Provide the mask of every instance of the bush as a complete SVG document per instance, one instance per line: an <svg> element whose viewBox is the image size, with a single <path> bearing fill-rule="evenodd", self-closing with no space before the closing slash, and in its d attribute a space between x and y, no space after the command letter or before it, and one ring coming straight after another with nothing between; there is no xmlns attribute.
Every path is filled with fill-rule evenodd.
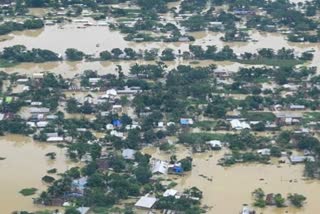
<svg viewBox="0 0 320 214"><path fill-rule="evenodd" d="M23 196L27 196L34 195L37 191L37 189L35 188L24 188L26 189L22 189L19 193L23 195Z"/></svg>

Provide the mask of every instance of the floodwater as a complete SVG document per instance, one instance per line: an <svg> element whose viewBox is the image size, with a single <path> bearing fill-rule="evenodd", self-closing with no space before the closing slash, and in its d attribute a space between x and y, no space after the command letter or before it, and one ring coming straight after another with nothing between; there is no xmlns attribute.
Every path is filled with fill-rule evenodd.
<svg viewBox="0 0 320 214"><path fill-rule="evenodd" d="M287 41L284 35L277 33L266 33L255 31L250 32L252 39L257 42L224 42L220 40L222 33L208 32L202 32L190 33L196 38L195 42L186 43L178 42L172 43L150 42L144 42L138 43L125 41L122 34L117 31L111 31L105 26L94 26L79 29L77 24L68 23L63 25L47 26L43 29L37 30L30 30L14 33L0 37L0 50L6 47L19 44L25 45L28 48L40 48L52 50L63 55L66 48L76 48L86 53L95 55L104 50L110 50L113 48L123 48L130 47L138 51L146 49L157 48L161 50L165 48L173 48L175 51L180 50L187 50L190 44L200 45L204 47L208 45L215 45L219 48L228 45L233 48L236 53L255 52L261 48L268 48L279 49L283 47L295 49L297 53L309 50L314 50L314 60L309 64L313 66L320 66L319 60L317 60L320 56L320 43L292 43ZM139 60L137 61L77 62L64 62L32 63L23 63L11 68L2 68L7 72L17 72L23 74L31 74L35 72L50 71L61 74L67 77L73 77L74 75L87 69L97 70L99 74L112 73L116 72L116 65L120 65L124 68L124 72L128 71L129 66L135 63L153 63ZM226 62L217 62L210 60L199 62L198 66L202 66L206 64L216 64L221 67L235 72L242 65L238 63ZM167 64L174 66L181 64L190 64L190 61L186 61L178 59L174 62L168 62Z"/></svg>
<svg viewBox="0 0 320 214"><path fill-rule="evenodd" d="M318 200L320 192L320 186L318 181L307 181L302 178L303 166L299 165L293 166L283 163L280 168L276 165L265 165L257 164L241 165L225 168L217 165L217 161L222 157L224 151L199 154L193 154L182 146L178 146L175 152L179 159L189 156L193 156L194 166L192 172L181 178L176 178L179 184L176 188L180 190L194 186L200 187L204 194L203 203L212 208L207 213L224 213L229 214L239 213L243 204L252 204L251 192L255 189L260 187L264 189L266 193L281 193L285 196L289 193L299 193L307 196L307 203L303 209L283 208L270 208L259 210L259 213L291 213L295 214L300 213L314 214L319 213L320 207ZM184 51L191 44L206 46L215 45L220 48L227 44L234 49L236 53L255 52L260 48L271 48L278 49L282 47L293 48L299 53L312 49L316 52L311 65L319 66L320 43L289 43L284 36L278 33L263 33L254 31L250 33L253 40L258 42L238 42L226 43L219 40L223 33L205 32L190 33L196 38L196 42L184 43L177 42L173 43L149 42L136 43L125 41L122 34L117 31L110 31L108 27L94 26L79 29L79 25L70 23L62 25L47 26L43 29L17 32L4 36L0 36L0 50L6 47L21 44L29 48L37 48L48 49L61 54L68 48L76 48L86 53L95 55L104 50L130 47L136 50L156 48L162 49L167 48ZM40 208L32 204L32 196L24 197L18 193L22 188L34 187L42 190L47 187L41 181L41 177L45 175L48 169L57 168L59 172L63 172L73 165L65 159L64 150L53 145L34 142L29 138L13 135L0 138L0 157L5 157L5 160L0 161L0 191L1 213L9 213L14 210L22 209L27 210L36 210ZM71 78L87 69L97 70L99 74L116 73L117 65L121 65L124 73L128 73L129 67L135 63L153 63L155 62L137 61L80 62L23 63L13 67L0 69L9 73L17 73L31 75L36 72L49 71ZM176 60L175 62L166 62L169 68L182 64L189 64L193 66L204 66L216 63L220 68L236 71L242 64L229 62L218 62L207 60L194 64L189 61ZM173 153L160 152L152 146L142 150L156 158L168 160ZM44 155L49 152L56 152L58 157L55 161L48 160ZM45 11L33 10L32 13L39 16L43 15ZM171 3L170 7L178 7L176 3ZM82 115L70 115L70 117L80 116Z"/></svg>
<svg viewBox="0 0 320 214"><path fill-rule="evenodd" d="M300 213L309 214L319 213L320 205L318 201L320 192L320 181L312 180L307 180L303 178L303 165L290 165L289 163L278 165L277 161L273 161L274 164L267 165L261 164L240 164L230 167L225 168L217 165L219 159L223 157L224 151L212 151L207 153L193 154L193 171L182 177L171 177L179 184L175 188L180 191L195 186L203 191L203 197L202 204L209 207L208 213L217 213L234 214L239 213L242 208L243 204L247 204L252 205L253 201L251 193L258 188L262 188L266 194L271 193L280 193L285 197L290 193L297 193L302 194L307 197L307 202L302 209L293 208L292 206L284 208L269 207L264 209L256 209L257 213L270 214L281 214L285 213L296 214ZM169 160L170 154L162 152L155 148L150 147L143 150L154 157L163 160ZM176 153L179 159L191 155L190 150L178 145Z"/></svg>
<svg viewBox="0 0 320 214"><path fill-rule="evenodd" d="M8 135L4 137L0 137L0 156L7 159L0 161L0 187L1 191L0 198L1 209L0 213L8 214L16 210L24 210L31 211L49 209L41 206L34 205L31 199L37 195L24 197L18 192L24 188L37 188L38 190L37 194L40 194L43 189L44 191L47 187L41 180L42 177L47 174L47 170L56 168L60 174L69 168L76 165L75 164L67 160L64 149L59 148L53 144L53 145L35 142L30 138L16 135ZM50 160L44 155L50 152L55 152L57 155L55 160Z"/></svg>

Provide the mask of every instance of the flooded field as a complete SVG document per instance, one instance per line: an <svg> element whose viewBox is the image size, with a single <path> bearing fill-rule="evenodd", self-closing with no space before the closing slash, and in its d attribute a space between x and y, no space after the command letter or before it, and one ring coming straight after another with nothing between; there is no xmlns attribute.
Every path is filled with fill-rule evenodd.
<svg viewBox="0 0 320 214"><path fill-rule="evenodd" d="M0 186L1 192L0 197L1 209L0 213L4 214L8 214L15 210L25 210L32 211L46 208L34 205L31 199L37 195L25 197L18 192L24 188L29 188L33 187L38 189L38 194L47 187L40 179L46 174L47 170L55 168L60 172L63 172L75 165L68 161L65 156L65 150L53 145L35 142L31 139L26 137L14 135L8 135L4 137L0 137L0 156L6 159L0 161L0 169L1 173L0 180ZM55 152L57 156L56 160L50 160L44 155L50 152Z"/></svg>
<svg viewBox="0 0 320 214"><path fill-rule="evenodd" d="M313 214L318 213L319 209L318 197L320 193L320 182L307 180L303 179L303 165L295 165L293 166L288 163L279 165L275 163L271 165L255 164L241 164L226 168L217 165L219 159L223 157L224 152L220 151L193 155L193 167L192 172L183 177L173 177L178 184L175 188L181 191L186 188L195 186L202 190L204 196L202 204L210 207L208 213L219 213L234 214L239 213L244 204L252 204L253 200L251 194L256 188L262 188L266 194L271 193L280 193L285 197L290 193L298 193L307 196L307 202L303 208L297 209L292 207L283 208L269 207L265 209L258 209L256 213L271 214L281 214L285 213L296 214L300 213L309 214ZM154 148L147 148L143 151L155 157L167 161L171 154L164 153ZM183 147L179 146L176 152L179 160L192 153Z"/></svg>

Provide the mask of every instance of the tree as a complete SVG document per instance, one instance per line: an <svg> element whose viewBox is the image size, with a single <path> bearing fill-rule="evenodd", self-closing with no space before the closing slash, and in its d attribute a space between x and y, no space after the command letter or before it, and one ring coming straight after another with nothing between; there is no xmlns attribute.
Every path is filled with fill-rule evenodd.
<svg viewBox="0 0 320 214"><path fill-rule="evenodd" d="M186 157L188 158L185 158L179 161L181 163L181 167L182 167L184 171L191 171L192 167L192 158L190 157Z"/></svg>
<svg viewBox="0 0 320 214"><path fill-rule="evenodd" d="M90 150L90 154L92 159L95 160L98 158L100 158L101 154L101 150L102 150L101 146L99 144L95 143L96 144L91 145Z"/></svg>
<svg viewBox="0 0 320 214"><path fill-rule="evenodd" d="M151 129L145 132L144 133L143 138L144 136L144 141L149 144L153 142L156 138L156 135L154 131L152 130L154 129Z"/></svg>
<svg viewBox="0 0 320 214"><path fill-rule="evenodd" d="M143 184L145 184L149 182L150 178L152 175L152 174L149 167L147 166L139 166L134 172L134 173L136 177L137 181Z"/></svg>
<svg viewBox="0 0 320 214"><path fill-rule="evenodd" d="M303 195L299 194L294 193L296 194L290 194L288 197L288 198L290 201L294 206L299 208L302 207L306 199L307 198Z"/></svg>
<svg viewBox="0 0 320 214"><path fill-rule="evenodd" d="M252 194L254 197L255 203L254 201L254 206L262 208L266 206L266 201L264 199L265 195L264 191L260 188L257 189L252 192Z"/></svg>
<svg viewBox="0 0 320 214"><path fill-rule="evenodd" d="M26 2L27 6L32 7L43 7L47 1L45 0L26 0Z"/></svg>
<svg viewBox="0 0 320 214"><path fill-rule="evenodd" d="M167 48L163 50L160 58L162 59L160 60L167 61L171 61L175 60L175 56L173 52L173 49Z"/></svg>
<svg viewBox="0 0 320 214"><path fill-rule="evenodd" d="M77 209L73 207L70 207L65 210L65 214L81 214L81 212L77 210Z"/></svg>
<svg viewBox="0 0 320 214"><path fill-rule="evenodd" d="M288 145L291 139L291 137L290 132L286 131L282 131L284 132L281 132L279 136L278 136L276 141L280 144L284 145Z"/></svg>
<svg viewBox="0 0 320 214"><path fill-rule="evenodd" d="M68 113L77 113L79 112L78 103L76 99L74 98L69 98L71 99L67 100L66 109Z"/></svg>
<svg viewBox="0 0 320 214"><path fill-rule="evenodd" d="M68 48L67 50L66 48L65 55L66 53L66 58L71 61L80 61L84 59L82 58L86 55L83 52L73 48Z"/></svg>
<svg viewBox="0 0 320 214"><path fill-rule="evenodd" d="M278 194L275 195L274 198L275 203L277 207L283 207L285 202L285 200L282 196L282 195L278 193Z"/></svg>
<svg viewBox="0 0 320 214"><path fill-rule="evenodd" d="M121 54L123 54L123 51L122 50L118 48L115 48L111 50L111 54L112 53L114 58L117 59L118 59Z"/></svg>
<svg viewBox="0 0 320 214"><path fill-rule="evenodd" d="M103 60L111 60L112 58L112 54L108 51L104 51L100 52L99 56L100 54L100 59Z"/></svg>

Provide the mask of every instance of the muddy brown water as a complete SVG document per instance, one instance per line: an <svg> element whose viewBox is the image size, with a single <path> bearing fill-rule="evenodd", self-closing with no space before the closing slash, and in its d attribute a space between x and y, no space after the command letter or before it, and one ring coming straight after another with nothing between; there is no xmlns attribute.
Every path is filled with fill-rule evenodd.
<svg viewBox="0 0 320 214"><path fill-rule="evenodd" d="M67 160L64 149L59 148L53 144L47 144L35 142L30 138L16 135L8 135L0 138L0 156L7 159L0 161L0 188L1 192L0 197L0 214L8 214L16 210L24 210L31 211L49 209L45 207L34 205L31 199L36 196L48 187L41 180L42 177L47 174L47 170L56 168L60 174L69 168L76 165L75 164ZM30 188L32 187L38 189L37 194L32 196L25 197L18 192L24 188ZM55 160L48 159L45 155L50 152L55 152L57 155Z"/></svg>
<svg viewBox="0 0 320 214"><path fill-rule="evenodd" d="M320 192L320 182L316 180L306 180L303 176L303 165L290 165L289 163L278 165L276 160L272 161L274 163L269 165L257 164L240 164L230 167L225 168L217 165L218 160L223 157L224 151L210 152L192 155L193 159L193 171L182 177L169 177L179 184L175 188L181 190L195 186L203 191L203 197L202 204L210 207L207 213L216 213L235 214L239 213L244 203L251 205L253 202L251 192L258 188L262 188L267 193L280 193L285 196L290 193L298 193L307 196L307 202L303 208L298 209L291 206L284 208L269 207L264 209L256 209L257 213L270 214L282 214L286 213L295 214L301 213L308 214L314 214L319 213L320 205L318 201ZM153 157L163 160L168 160L170 156L167 152L162 152L154 147L144 148L144 152L149 154ZM188 149L178 146L176 153L179 159L192 154Z"/></svg>
<svg viewBox="0 0 320 214"><path fill-rule="evenodd" d="M179 159L191 154L194 160L194 167L192 172L177 180L179 184L176 188L180 190L193 186L199 187L204 193L203 203L212 208L207 213L223 213L230 214L239 213L243 203L252 204L251 193L254 189L261 187L268 193L272 192L285 194L292 193L301 193L307 197L307 203L303 209L285 208L269 208L261 210L257 213L300 213L315 214L320 213L320 206L318 199L320 192L320 185L318 181L307 181L302 178L303 166L299 165L293 166L284 163L280 168L276 165L263 165L257 164L241 165L225 168L216 165L218 160L222 157L223 152L212 152L192 155L186 148L178 147L176 151ZM192 33L196 40L192 43L136 43L125 41L122 34L116 31L111 31L106 27L95 26L81 29L75 24L67 24L63 25L48 26L40 30L31 30L13 33L9 35L0 37L0 50L5 47L20 44L24 45L29 48L40 48L52 50L63 55L66 48L76 48L90 54L97 55L100 51L115 48L133 47L135 50L157 48L162 49L166 47L184 50L188 49L189 44L195 44L204 46L215 45L220 48L224 45L229 45L238 53L253 52L262 47L278 49L282 47L294 48L299 52L315 49L315 57L311 64L319 67L320 44L301 43L301 44L288 42L283 35L276 33L263 33L252 31L252 39L259 41L244 43L239 42L231 43L225 43L220 40L221 33L206 32ZM59 172L63 172L73 165L64 156L64 150L52 145L34 142L29 138L13 135L0 138L0 157L5 157L5 160L0 161L0 212L5 214L17 209L34 210L42 208L32 204L32 197L24 197L18 193L22 188L33 187L43 190L47 187L41 181L41 177L45 175L48 169L57 168ZM30 75L35 72L51 71L69 78L87 69L98 70L99 74L116 73L116 65L120 64L123 68L124 72L128 72L129 67L136 62L132 61L124 62L75 62L23 63L13 67L0 69L10 73L16 72ZM197 66L202 66L214 63L226 69L236 71L241 64L228 62L201 61ZM168 160L171 154L160 152L154 148L147 148L143 150L157 158ZM57 152L57 158L54 162L49 160L44 155L49 152ZM167 63L170 68L180 64L190 64L190 62L178 61ZM40 16L45 12L35 10L31 12ZM136 61L140 63L152 63L150 62ZM288 182L294 179L298 182ZM212 178L212 182L205 178ZM171 7L178 6L173 3Z"/></svg>

